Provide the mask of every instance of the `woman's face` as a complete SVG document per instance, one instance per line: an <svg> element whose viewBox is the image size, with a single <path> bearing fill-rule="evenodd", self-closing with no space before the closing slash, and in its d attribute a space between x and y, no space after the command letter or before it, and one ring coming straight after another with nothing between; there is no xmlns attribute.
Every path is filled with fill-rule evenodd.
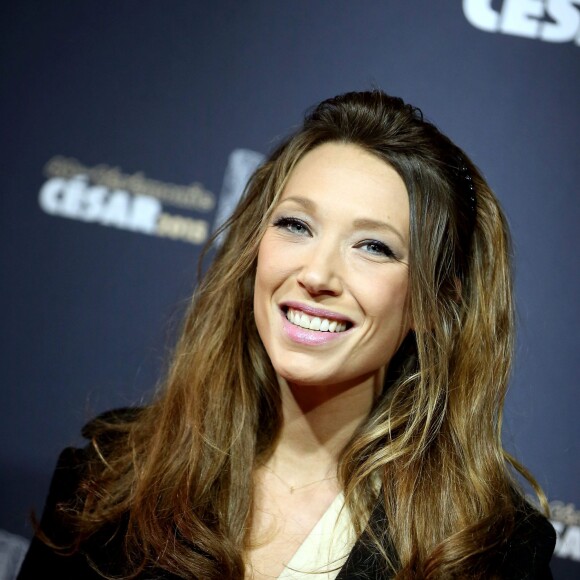
<svg viewBox="0 0 580 580"><path fill-rule="evenodd" d="M254 298L255 319L260 336L277 374L293 385L348 386L374 381L386 366L410 328L407 310L409 238L409 206L407 190L401 178L391 166L373 155L352 144L326 143L309 152L299 161L291 174L259 246Z"/></svg>

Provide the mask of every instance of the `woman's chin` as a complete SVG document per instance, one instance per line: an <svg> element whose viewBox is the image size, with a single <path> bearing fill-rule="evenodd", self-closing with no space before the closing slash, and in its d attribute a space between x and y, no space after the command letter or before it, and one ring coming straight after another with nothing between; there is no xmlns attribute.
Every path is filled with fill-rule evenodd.
<svg viewBox="0 0 580 580"><path fill-rule="evenodd" d="M290 387L293 388L320 388L325 387L332 383L332 381L329 383L325 381L319 376L315 374L311 374L300 372L296 373L290 372L279 372L278 377Z"/></svg>

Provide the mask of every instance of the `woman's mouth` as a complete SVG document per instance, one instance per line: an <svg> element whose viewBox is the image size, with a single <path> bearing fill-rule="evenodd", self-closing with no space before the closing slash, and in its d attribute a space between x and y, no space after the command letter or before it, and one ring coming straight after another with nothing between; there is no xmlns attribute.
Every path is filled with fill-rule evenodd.
<svg viewBox="0 0 580 580"><path fill-rule="evenodd" d="M323 332L338 333L346 331L352 325L344 321L332 320L334 319L309 315L299 310L291 308L287 308L285 315L287 320L292 324L305 329Z"/></svg>

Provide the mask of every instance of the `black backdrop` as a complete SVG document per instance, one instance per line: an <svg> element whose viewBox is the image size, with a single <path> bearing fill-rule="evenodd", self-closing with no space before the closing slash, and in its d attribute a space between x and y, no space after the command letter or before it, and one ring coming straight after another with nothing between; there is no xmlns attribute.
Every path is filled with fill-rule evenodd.
<svg viewBox="0 0 580 580"><path fill-rule="evenodd" d="M555 578L577 578L580 570L580 479L578 250L580 153L580 2L576 0L411 0L189 1L11 1L0 8L2 169L0 173L0 296L2 300L0 416L0 528L30 538L29 509L40 509L57 453L65 445L79 442L79 427L95 412L136 401L150 393L162 372L185 300L193 288L200 245L228 209L255 163L298 123L306 109L323 98L349 90L379 87L415 104L472 156L496 191L510 219L515 244L519 334L516 366L508 401L505 434L507 446L534 472L553 505L553 521L560 534L554 566Z"/></svg>

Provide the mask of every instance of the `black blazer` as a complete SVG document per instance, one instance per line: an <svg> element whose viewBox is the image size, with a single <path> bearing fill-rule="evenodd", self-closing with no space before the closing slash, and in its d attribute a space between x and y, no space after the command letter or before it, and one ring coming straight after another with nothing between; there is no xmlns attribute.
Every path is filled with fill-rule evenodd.
<svg viewBox="0 0 580 580"><path fill-rule="evenodd" d="M70 556L58 555L37 537L33 538L16 580L38 580L44 578L56 578L60 580L103 580L88 564L87 556L93 559L101 568L115 574L124 560L122 534L113 535L112 530L106 529L92 537L83 545L82 550ZM555 545L555 532L548 520L529 505L520 512L514 533L507 545L500 569L503 580L552 580L549 564ZM90 453L90 448L76 448L68 447L61 453L52 479L41 520L41 528L57 542L67 543L71 539L68 531L61 523L56 512L57 503L70 499L77 488ZM387 580L392 577L382 569L380 558L369 549L361 537L355 544L348 559L339 573L337 580ZM181 580L162 570L154 569L139 575L139 580ZM386 516L380 503L372 514L369 526L379 526Z"/></svg>

